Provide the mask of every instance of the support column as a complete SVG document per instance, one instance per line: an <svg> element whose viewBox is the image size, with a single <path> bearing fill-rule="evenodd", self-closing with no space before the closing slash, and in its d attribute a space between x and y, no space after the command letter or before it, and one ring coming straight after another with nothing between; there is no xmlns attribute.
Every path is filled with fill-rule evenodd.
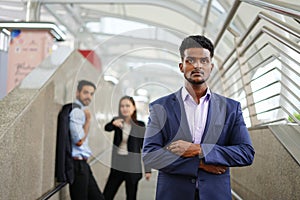
<svg viewBox="0 0 300 200"><path fill-rule="evenodd" d="M26 10L26 22L35 21L39 21L40 17L40 2L36 1L29 0L27 1Z"/></svg>

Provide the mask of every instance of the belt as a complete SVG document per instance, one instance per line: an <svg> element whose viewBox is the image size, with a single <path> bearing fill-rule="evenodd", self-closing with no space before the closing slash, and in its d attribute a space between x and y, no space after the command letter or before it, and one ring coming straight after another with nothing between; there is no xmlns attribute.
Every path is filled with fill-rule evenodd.
<svg viewBox="0 0 300 200"><path fill-rule="evenodd" d="M80 160L87 161L89 159L85 157L73 157L73 160Z"/></svg>

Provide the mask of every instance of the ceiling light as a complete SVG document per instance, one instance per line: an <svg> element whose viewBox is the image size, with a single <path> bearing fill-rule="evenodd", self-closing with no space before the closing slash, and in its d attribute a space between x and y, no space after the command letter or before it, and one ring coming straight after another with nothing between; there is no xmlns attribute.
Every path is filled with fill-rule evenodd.
<svg viewBox="0 0 300 200"><path fill-rule="evenodd" d="M104 75L104 79L105 81L113 83L115 85L116 85L120 82L119 81L116 77L109 75Z"/></svg>
<svg viewBox="0 0 300 200"><path fill-rule="evenodd" d="M135 92L140 96L147 96L148 95L148 91L145 89L140 88Z"/></svg>

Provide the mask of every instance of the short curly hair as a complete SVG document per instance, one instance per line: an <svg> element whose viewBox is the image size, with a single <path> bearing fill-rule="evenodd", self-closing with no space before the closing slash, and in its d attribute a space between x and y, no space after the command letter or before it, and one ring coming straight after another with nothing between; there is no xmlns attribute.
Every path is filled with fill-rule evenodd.
<svg viewBox="0 0 300 200"><path fill-rule="evenodd" d="M213 44L209 39L204 36L200 35L192 35L187 37L182 41L182 42L179 48L181 58L183 59L184 55L184 51L187 49L192 48L202 48L207 49L210 51L210 55L212 59L214 55L214 48Z"/></svg>

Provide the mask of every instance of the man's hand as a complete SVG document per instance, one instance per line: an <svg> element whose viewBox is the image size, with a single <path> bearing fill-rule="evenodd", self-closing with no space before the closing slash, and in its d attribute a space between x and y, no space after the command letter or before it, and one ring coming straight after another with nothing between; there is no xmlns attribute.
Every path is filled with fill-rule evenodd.
<svg viewBox="0 0 300 200"><path fill-rule="evenodd" d="M209 173L216 174L221 174L225 173L228 168L229 167L218 165L210 165L204 164L202 160L201 161L199 167L201 169Z"/></svg>
<svg viewBox="0 0 300 200"><path fill-rule="evenodd" d="M149 181L151 176L151 173L150 172L146 172L145 175L146 180Z"/></svg>
<svg viewBox="0 0 300 200"><path fill-rule="evenodd" d="M89 110L87 108L86 110L85 108L84 113L86 117L86 121L90 121L91 117L91 114Z"/></svg>
<svg viewBox="0 0 300 200"><path fill-rule="evenodd" d="M179 141L172 142L167 148L168 150L177 155L184 157L192 157L200 155L202 153L201 148L199 144L196 144L181 140L177 140Z"/></svg>

